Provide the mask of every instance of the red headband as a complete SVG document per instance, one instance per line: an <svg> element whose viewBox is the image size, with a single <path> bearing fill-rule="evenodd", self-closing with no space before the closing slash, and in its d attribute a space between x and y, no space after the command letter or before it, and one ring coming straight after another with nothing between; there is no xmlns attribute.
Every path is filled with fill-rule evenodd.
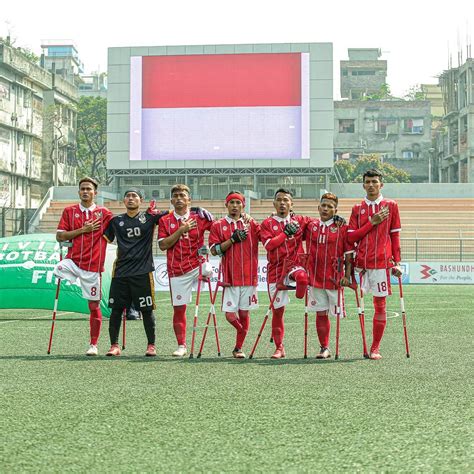
<svg viewBox="0 0 474 474"><path fill-rule="evenodd" d="M233 194L229 194L226 198L226 202L225 200L226 206L230 200L235 199L240 200L245 206L245 197L239 193L231 193Z"/></svg>

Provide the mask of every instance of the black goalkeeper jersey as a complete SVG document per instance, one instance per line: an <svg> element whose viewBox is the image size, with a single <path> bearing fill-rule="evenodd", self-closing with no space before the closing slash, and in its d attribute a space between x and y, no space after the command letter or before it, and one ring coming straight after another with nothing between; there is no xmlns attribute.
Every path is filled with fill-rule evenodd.
<svg viewBox="0 0 474 474"><path fill-rule="evenodd" d="M129 217L126 213L114 216L104 234L110 243L117 239L117 257L114 264L113 277L126 277L148 273L154 271L152 245L155 227L163 214L151 215L144 212L140 212L134 217Z"/></svg>

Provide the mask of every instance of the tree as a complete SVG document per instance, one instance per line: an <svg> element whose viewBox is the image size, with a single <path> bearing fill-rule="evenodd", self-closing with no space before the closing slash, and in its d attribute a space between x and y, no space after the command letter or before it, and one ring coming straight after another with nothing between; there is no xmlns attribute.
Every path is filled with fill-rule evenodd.
<svg viewBox="0 0 474 474"><path fill-rule="evenodd" d="M384 163L377 157L372 155L368 155L360 158L355 164L353 178L353 182L362 182L362 177L365 171L369 169L376 168L381 171L384 177L384 182L399 183L410 183L411 181L409 173L394 166L388 163Z"/></svg>
<svg viewBox="0 0 474 474"><path fill-rule="evenodd" d="M351 182L354 174L354 170L355 168L353 164L348 160L337 160L334 165L335 169L342 181L342 182L346 183Z"/></svg>
<svg viewBox="0 0 474 474"><path fill-rule="evenodd" d="M107 101L105 98L97 97L81 97L78 104L77 129L77 149L78 171L79 175L85 175L93 177L102 182L106 182L106 155L107 137L106 133Z"/></svg>
<svg viewBox="0 0 474 474"><path fill-rule="evenodd" d="M393 98L391 94L390 88L389 84L385 83L383 84L382 84L378 91L375 93L364 96L362 100L366 101L369 100L381 100Z"/></svg>
<svg viewBox="0 0 474 474"><path fill-rule="evenodd" d="M408 101L422 100L426 100L426 94L422 89L421 85L420 84L416 84L416 85L410 87L408 91L404 96L404 99Z"/></svg>

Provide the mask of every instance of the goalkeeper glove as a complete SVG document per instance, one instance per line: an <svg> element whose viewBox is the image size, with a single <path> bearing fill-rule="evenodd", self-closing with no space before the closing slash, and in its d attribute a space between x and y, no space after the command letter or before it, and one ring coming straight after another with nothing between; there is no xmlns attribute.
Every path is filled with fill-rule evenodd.
<svg viewBox="0 0 474 474"><path fill-rule="evenodd" d="M284 232L288 237L295 235L293 234L296 234L299 229L299 225L298 222L294 221L292 221L285 225Z"/></svg>
<svg viewBox="0 0 474 474"><path fill-rule="evenodd" d="M247 231L242 229L235 229L230 239L232 243L239 243L245 240L247 240L246 239L248 235Z"/></svg>

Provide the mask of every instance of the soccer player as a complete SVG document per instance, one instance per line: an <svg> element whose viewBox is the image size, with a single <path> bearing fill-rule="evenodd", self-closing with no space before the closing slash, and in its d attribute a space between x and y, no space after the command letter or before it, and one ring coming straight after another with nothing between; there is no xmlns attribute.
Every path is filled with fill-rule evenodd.
<svg viewBox="0 0 474 474"><path fill-rule="evenodd" d="M391 294L390 277L390 270L397 277L402 275L400 264L401 257L400 244L400 236L401 226L398 206L396 201L385 199L381 193L383 186L383 177L381 172L375 168L365 172L363 176L363 187L366 192L366 197L361 203L354 206L351 214L348 233L348 239L350 243L357 243L355 267L360 273L362 280L361 288L365 293L372 292L374 308L373 329L373 340L369 355L369 359L382 359L379 350L387 320L386 305L386 297Z"/></svg>
<svg viewBox="0 0 474 474"><path fill-rule="evenodd" d="M141 312L148 345L144 356L156 356L155 337L155 317L153 311L155 307L155 297L153 272L154 268L152 246L155 227L162 216L167 215L168 211L162 213L144 212L140 212L140 205L143 201L143 194L139 189L131 188L125 192L123 201L127 211L113 218L104 234L104 238L109 242L118 241L117 257L115 261L110 290L109 305L112 309L109 324L109 333L111 344L106 356L120 356L121 352L118 342L123 310L133 304L136 309Z"/></svg>
<svg viewBox="0 0 474 474"><path fill-rule="evenodd" d="M277 290L277 283L282 283L288 286L296 286L296 297L301 299L305 296L308 283L308 277L307 273L298 260L298 256L303 254L302 240L306 226L310 218L291 213L293 205L292 193L286 189L281 188L276 191L273 204L277 214L264 220L261 225L260 239L266 249L268 262L267 277L270 298L272 298ZM284 333L284 311L289 299L287 290L280 290L274 301L272 313L272 336L276 346L276 350L272 356L273 359L279 359L286 356L283 343ZM287 261L286 274L283 274L285 260Z"/></svg>
<svg viewBox="0 0 474 474"><path fill-rule="evenodd" d="M72 246L68 251L66 258L57 264L54 270L54 275L59 278L64 279L72 283L79 281L83 297L87 299L90 312L90 346L85 355L94 356L98 354L97 344L100 333L102 321L102 315L100 310L101 290L101 273L104 269L107 242L102 238L103 233L107 227L112 217L111 211L104 207L97 206L93 201L97 193L98 183L90 177L84 177L79 182L79 191L80 203L65 208L57 228L56 238L57 242L72 241Z"/></svg>
<svg viewBox="0 0 474 474"><path fill-rule="evenodd" d="M173 308L173 326L178 345L178 349L171 354L176 357L182 357L187 354L186 337L186 308L192 297L192 289L195 285L200 275L200 268L204 262L204 257L197 254L199 249L204 245L204 233L210 230L213 220L212 216L208 213L199 213L190 208L191 199L189 187L182 184L175 184L171 190L171 203L175 211L164 217L159 221L158 240L160 249L167 252L167 268L170 284L170 289ZM210 272L203 267L202 276L209 276Z"/></svg>
<svg viewBox="0 0 474 474"><path fill-rule="evenodd" d="M344 314L343 302L338 302L338 286L349 286L352 267L352 261L353 247L348 243L347 236L348 225L335 224L334 217L337 211L338 201L337 196L331 193L325 193L321 198L318 208L320 219L314 220L307 224L305 236L308 259L309 284L308 295L309 307L316 312L316 328L320 345L320 351L315 358L326 359L330 357L329 345L330 325L328 314L337 317L337 307L340 307L340 317ZM344 273L342 273L342 264L344 260Z"/></svg>
<svg viewBox="0 0 474 474"><path fill-rule="evenodd" d="M244 221L242 217L245 206L245 198L240 192L232 191L226 197L225 204L228 212L227 216L213 223L209 237L209 243L212 254L222 257L221 263L223 284L225 284L222 299L222 307L228 322L237 330L235 347L232 353L234 358L242 359L246 358L242 348L249 329L250 320L249 315L250 310L258 308L258 295L257 291L258 277L258 243L260 228L259 224L253 219Z"/></svg>

